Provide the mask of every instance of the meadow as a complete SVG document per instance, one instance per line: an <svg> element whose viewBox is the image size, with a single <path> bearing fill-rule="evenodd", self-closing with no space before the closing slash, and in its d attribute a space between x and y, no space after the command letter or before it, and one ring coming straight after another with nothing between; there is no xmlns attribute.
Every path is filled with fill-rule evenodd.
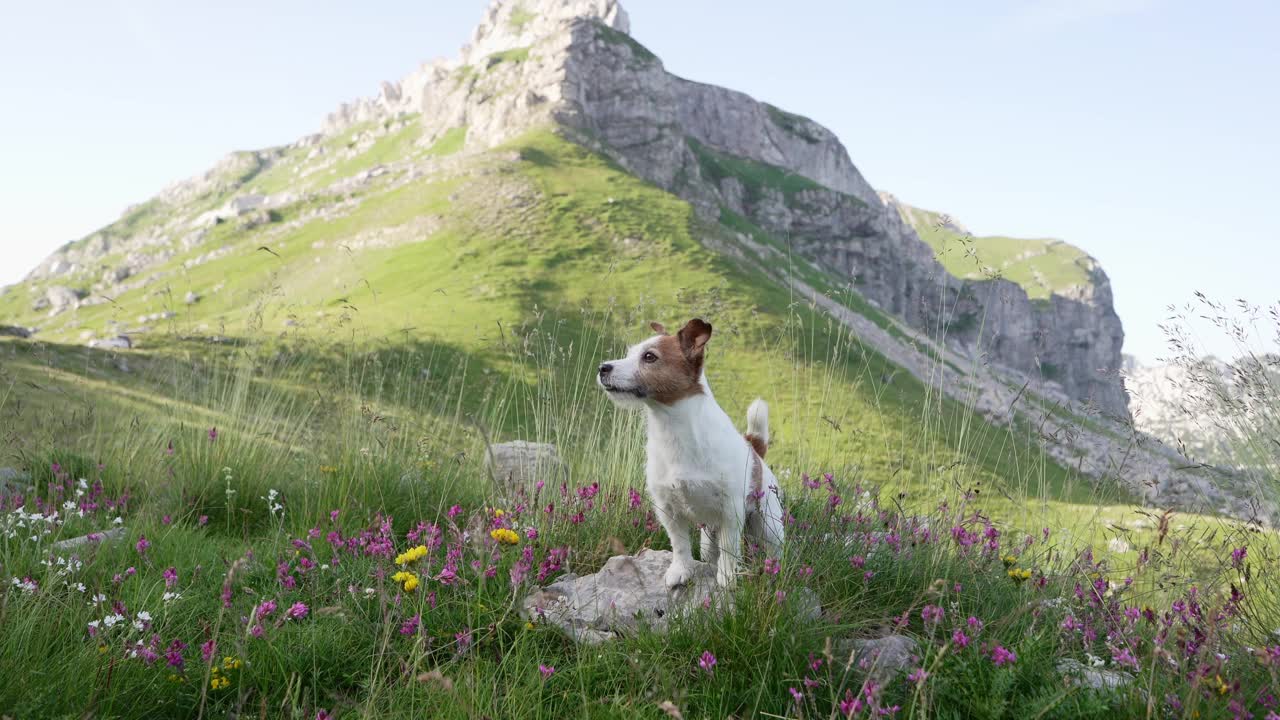
<svg viewBox="0 0 1280 720"><path fill-rule="evenodd" d="M141 288L49 321L35 340L0 339L0 464L15 471L0 480L0 712L8 717L868 718L873 717L1128 717L1275 718L1280 711L1280 608L1274 570L1280 546L1271 530L1238 521L1140 507L1120 484L1081 477L1040 450L1034 404L1007 428L989 424L972 407L899 370L815 305L794 296L750 259L710 251L702 241L731 229L786 248L740 217L701 227L687 204L551 133L533 133L504 148L451 165L460 132L422 151L446 156L435 175L393 184L394 171L358 192L350 214L294 224L322 201L306 198L259 227L216 226L210 233L235 253L179 271L200 249L174 257L164 292ZM674 323L697 314L715 323L707 375L719 401L735 419L758 394L771 401L775 438L768 460L784 484L789 540L779 563L748 555L728 613L714 602L674 618L666 634L646 630L602 645L580 646L542 618L518 612L533 587L596 570L611 556L668 546L643 490L643 428L638 416L618 413L593 384L594 367L643 335L650 320ZM488 444L513 438L556 443L569 472L501 501L484 462ZM81 330L167 308L188 289L205 296L119 352L72 344ZM852 641L898 634L916 643L907 668L888 675L854 657ZM423 233L413 222L434 216L430 240L344 253L332 244L380 227ZM888 330L895 324L833 278L798 259L787 269ZM368 152L398 157L414 130L392 132ZM248 180L270 190L294 182L284 168ZM25 296L0 295L0 313L23 315ZM810 593L822 603L819 620L803 614ZM160 222L145 205L129 223ZM717 171L754 173L707 156ZM796 181L762 174L760 184Z"/></svg>

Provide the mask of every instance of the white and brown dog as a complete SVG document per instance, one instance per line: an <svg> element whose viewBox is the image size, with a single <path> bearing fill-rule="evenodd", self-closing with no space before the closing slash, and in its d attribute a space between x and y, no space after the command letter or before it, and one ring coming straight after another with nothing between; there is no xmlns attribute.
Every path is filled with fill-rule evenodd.
<svg viewBox="0 0 1280 720"><path fill-rule="evenodd" d="M714 399L703 371L705 346L712 334L712 326L701 319L692 319L676 335L668 335L660 323L650 324L656 335L630 348L626 357L600 364L597 381L614 403L624 408L643 408L646 413L648 438L646 472L647 488L661 522L671 541L674 558L664 580L672 589L692 579L691 527L702 526L701 559L715 564L717 583L724 588L734 583L744 535L775 558L780 552L784 534L780 497L775 476L763 461L769 443L768 408L762 399L755 400L747 411L747 433L741 434Z"/></svg>

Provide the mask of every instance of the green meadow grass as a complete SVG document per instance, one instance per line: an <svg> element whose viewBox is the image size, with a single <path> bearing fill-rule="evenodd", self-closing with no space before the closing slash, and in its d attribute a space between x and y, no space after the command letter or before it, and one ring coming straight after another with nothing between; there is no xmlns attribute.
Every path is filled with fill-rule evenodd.
<svg viewBox="0 0 1280 720"><path fill-rule="evenodd" d="M57 524L17 514L15 493L0 492L0 711L14 717L325 717L668 717L842 717L854 697L905 717L1232 717L1236 701L1260 717L1279 664L1262 654L1276 644L1275 535L1236 522L1142 510L1120 489L1080 478L1038 450L1035 407L1007 429L985 424L970 406L910 377L754 265L709 250L705 241L739 232L786 249L731 212L709 228L684 203L551 132L533 132L490 154L464 155L464 170L398 184L380 179L357 192L347 215L283 229L307 208L285 208L273 224L213 229L232 253L189 270L173 257L161 293L155 284L51 319L34 317L22 289L0 296L0 317L44 326L35 341L0 340L0 462L31 473L21 506L59 512ZM539 573L594 572L609 555L668 546L641 494L644 457L641 418L615 410L593 385L594 368L644 335L651 319L673 325L695 314L715 324L707 372L718 401L737 420L757 395L770 400L773 441L769 456L795 520L778 572L757 558L745 564L730 613L692 612L664 635L645 631L600 647L577 646L552 626L515 611ZM520 502L498 502L483 465L486 443L518 438L557 443L570 477ZM916 638L925 678L872 686L841 643L893 631ZM119 355L73 344L80 330L166 309L178 312ZM1064 657L1125 668L1124 646L1135 654L1135 681L1115 693L1066 686L1054 668ZM422 522L440 528L441 545L415 570L423 583L411 592L393 579L395 555L424 541ZM817 268L797 260L786 269L889 329L896 326ZM381 138L348 173L393 159L419 139L407 129ZM53 541L111 528L119 516L125 538L54 553ZM349 253L339 246L381 227L402 229L404 241ZM438 137L426 152L462 151L464 129ZM802 620L797 600L807 591L820 598L822 619ZM517 545L501 545L486 534L497 523L520 531ZM1070 617L1104 632L1092 641L1062 626ZM456 581L441 580L449 546L459 552ZM1190 596L1204 611L1189 620L1171 608ZM995 665L995 646L1015 652L1017 661ZM204 296L195 306L174 306L188 289ZM108 631L101 621L118 610L126 619ZM944 621L925 622L925 607L941 608ZM1033 577L1010 578L1004 557ZM1154 622L1123 615L1150 606ZM278 182L277 167L250 182ZM513 576L527 551L528 577ZM306 616L285 617L300 602Z"/></svg>

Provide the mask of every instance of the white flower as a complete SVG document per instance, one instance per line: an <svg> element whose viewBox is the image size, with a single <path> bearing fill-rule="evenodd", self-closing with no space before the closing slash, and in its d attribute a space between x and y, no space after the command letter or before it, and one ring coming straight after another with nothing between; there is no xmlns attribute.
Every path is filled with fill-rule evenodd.
<svg viewBox="0 0 1280 720"><path fill-rule="evenodd" d="M146 611L139 611L136 616L139 621L149 622L153 619L150 613Z"/></svg>
<svg viewBox="0 0 1280 720"><path fill-rule="evenodd" d="M104 627L110 628L125 620L123 615L117 613L106 616L103 620Z"/></svg>
<svg viewBox="0 0 1280 720"><path fill-rule="evenodd" d="M105 602L108 598L103 594L99 593L94 595L91 600L93 604L99 604Z"/></svg>
<svg viewBox="0 0 1280 720"><path fill-rule="evenodd" d="M376 590L371 587L366 587L364 590L364 594L367 598L371 598L376 595Z"/></svg>
<svg viewBox="0 0 1280 720"><path fill-rule="evenodd" d="M139 620L135 620L132 624L133 628L139 632L144 631L146 627L144 623Z"/></svg>
<svg viewBox="0 0 1280 720"><path fill-rule="evenodd" d="M97 620L88 622L88 628L97 629L101 625L101 621Z"/></svg>
<svg viewBox="0 0 1280 720"><path fill-rule="evenodd" d="M181 599L182 595L176 592L166 592L162 597L163 602L167 604L172 601L176 600Z"/></svg>
<svg viewBox="0 0 1280 720"><path fill-rule="evenodd" d="M69 511L73 510L77 507L75 502L71 500L67 500L62 504L62 508Z"/></svg>
<svg viewBox="0 0 1280 720"><path fill-rule="evenodd" d="M120 525L124 522L123 521L122 517L118 516L111 522L115 525Z"/></svg>
<svg viewBox="0 0 1280 720"><path fill-rule="evenodd" d="M86 586L82 583L76 583L74 587L78 592L83 593L86 591Z"/></svg>
<svg viewBox="0 0 1280 720"><path fill-rule="evenodd" d="M82 477L78 482L78 487L83 490L87 490L89 486L88 481Z"/></svg>

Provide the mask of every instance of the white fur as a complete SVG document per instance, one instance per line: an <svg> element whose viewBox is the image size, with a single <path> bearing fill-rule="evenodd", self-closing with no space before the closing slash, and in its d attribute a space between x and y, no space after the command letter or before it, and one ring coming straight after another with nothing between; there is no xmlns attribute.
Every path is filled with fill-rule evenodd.
<svg viewBox="0 0 1280 720"><path fill-rule="evenodd" d="M775 558L780 552L784 534L778 484L773 472L761 460L763 498L750 498L753 450L714 398L704 374L698 380L704 392L680 400L669 406L626 390L634 385L641 355L660 338L654 337L633 347L625 358L608 363L613 366L609 380L611 400L625 408L644 408L647 419L646 485L658 516L671 541L674 558L664 580L673 588L692 579L691 527L702 526L701 553L703 562L715 563L717 583L724 588L735 583L744 530L748 538ZM748 431L768 438L768 407L758 398L748 410Z"/></svg>

